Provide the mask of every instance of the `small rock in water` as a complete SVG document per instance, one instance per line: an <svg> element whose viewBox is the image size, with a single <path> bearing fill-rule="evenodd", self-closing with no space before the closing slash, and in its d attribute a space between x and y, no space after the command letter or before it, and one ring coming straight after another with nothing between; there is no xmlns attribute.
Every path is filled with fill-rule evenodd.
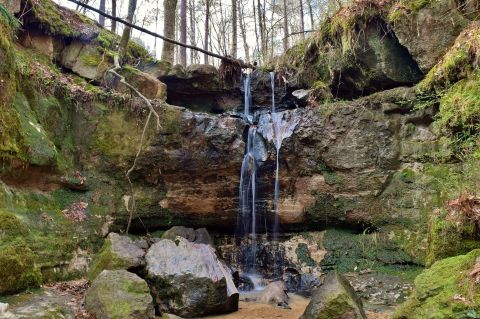
<svg viewBox="0 0 480 319"><path fill-rule="evenodd" d="M289 308L288 304L289 298L285 285L282 281L271 282L268 286L267 285L260 295L256 301L263 303L274 304L285 308Z"/></svg>
<svg viewBox="0 0 480 319"><path fill-rule="evenodd" d="M9 304L7 303L0 303L0 315L1 315L7 312L8 310Z"/></svg>

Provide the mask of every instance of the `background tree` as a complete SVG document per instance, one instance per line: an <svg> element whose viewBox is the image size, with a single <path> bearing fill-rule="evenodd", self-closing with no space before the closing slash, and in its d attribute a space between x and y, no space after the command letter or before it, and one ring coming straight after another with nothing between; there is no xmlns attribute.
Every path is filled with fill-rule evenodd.
<svg viewBox="0 0 480 319"><path fill-rule="evenodd" d="M164 3L164 26L163 35L171 39L175 39L175 30L176 16L177 0L164 0L163 5ZM162 60L169 62L173 64L174 60L175 45L164 41L163 45L162 56Z"/></svg>
<svg viewBox="0 0 480 319"><path fill-rule="evenodd" d="M210 0L206 0L206 4L205 21L205 26L204 45L204 49L207 50L209 49L209 44L210 32L209 28L210 16ZM206 53L204 56L204 63L207 64L208 64L208 56Z"/></svg>
<svg viewBox="0 0 480 319"><path fill-rule="evenodd" d="M187 0L181 0L180 5L180 42L185 43L187 43ZM180 52L180 61L179 61L181 65L186 66L187 64L187 51L185 47L181 47L179 48Z"/></svg>

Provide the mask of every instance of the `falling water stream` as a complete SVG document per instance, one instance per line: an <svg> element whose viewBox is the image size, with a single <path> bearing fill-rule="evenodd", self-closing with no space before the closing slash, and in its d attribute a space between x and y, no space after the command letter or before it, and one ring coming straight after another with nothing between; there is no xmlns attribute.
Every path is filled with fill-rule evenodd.
<svg viewBox="0 0 480 319"><path fill-rule="evenodd" d="M273 202L274 222L272 229L274 241L278 240L279 226L279 195L280 191L279 180L279 155L282 143L284 139L292 135L295 128L299 123L298 118L293 117L293 112L287 111L277 112L275 105L275 72L270 72L271 87L272 95L272 104L270 114L266 113L260 114L251 114L252 103L251 86L251 78L249 73L245 74L244 79L244 117L249 126L245 154L242 163L240 176L239 197L239 204L240 208L239 217L239 231L242 236L251 235L251 242L247 254L245 262L246 269L250 274L252 278L259 275L256 268L257 240L257 186L258 153L256 149L257 143L257 139L263 139L273 144L275 148L276 158L275 178ZM265 225L265 232L269 228ZM253 122L258 119L258 123Z"/></svg>

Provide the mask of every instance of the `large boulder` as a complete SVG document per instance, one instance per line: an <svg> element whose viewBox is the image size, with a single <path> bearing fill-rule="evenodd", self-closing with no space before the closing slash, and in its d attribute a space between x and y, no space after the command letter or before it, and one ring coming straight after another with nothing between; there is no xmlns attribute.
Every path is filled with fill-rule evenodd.
<svg viewBox="0 0 480 319"><path fill-rule="evenodd" d="M311 300L301 318L302 319L367 319L361 300L355 295L355 293L353 289L345 278L340 273L332 272L326 277L323 285L314 292Z"/></svg>
<svg viewBox="0 0 480 319"><path fill-rule="evenodd" d="M238 292L226 267L217 257L213 248L209 245L192 243L178 236L175 241L163 239L151 246L146 256L147 265L146 269L147 275L156 303L160 311L170 313L189 318L234 311L238 310Z"/></svg>
<svg viewBox="0 0 480 319"><path fill-rule="evenodd" d="M392 9L389 15L396 36L401 44L406 47L424 73L428 72L437 62L438 60L453 43L460 32L465 28L469 21L466 15L462 11L458 1L446 0L438 1L399 1Z"/></svg>
<svg viewBox="0 0 480 319"><path fill-rule="evenodd" d="M111 65L108 60L100 54L96 43L85 42L79 40L75 40L65 47L62 52L60 62L62 66L73 71L75 73L89 80L101 81L105 73Z"/></svg>
<svg viewBox="0 0 480 319"><path fill-rule="evenodd" d="M148 285L144 280L136 275L125 270L116 270L114 271L104 270L92 283L86 294L85 301L86 309L91 313L95 315L97 319L149 319L154 317L154 308Z"/></svg>
<svg viewBox="0 0 480 319"><path fill-rule="evenodd" d="M89 278L92 280L105 269L111 270L124 269L137 269L143 267L145 264L144 255L145 257L145 251L135 243L127 236L122 236L116 233L110 233L106 239L100 252L95 257L89 273Z"/></svg>

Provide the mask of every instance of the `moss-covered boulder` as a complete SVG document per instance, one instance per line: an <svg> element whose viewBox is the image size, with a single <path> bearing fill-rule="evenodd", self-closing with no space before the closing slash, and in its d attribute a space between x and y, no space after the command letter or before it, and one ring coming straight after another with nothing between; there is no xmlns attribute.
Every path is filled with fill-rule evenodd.
<svg viewBox="0 0 480 319"><path fill-rule="evenodd" d="M38 287L42 280L41 274L35 263L35 257L32 251L28 248L24 242L19 242L0 246L0 295L5 294L18 292L31 287Z"/></svg>
<svg viewBox="0 0 480 319"><path fill-rule="evenodd" d="M336 272L331 272L326 277L323 285L314 292L311 300L301 318L302 319L336 319L340 318L345 319L367 319L366 315L364 311L362 302L357 295L356 297L354 290L343 276Z"/></svg>
<svg viewBox="0 0 480 319"><path fill-rule="evenodd" d="M429 0L403 0L396 3L391 10L388 17L393 26L394 31L401 44L406 47L415 59L422 71L426 73L435 65L438 60L453 43L458 35L468 24L469 20L462 10L460 2L448 0L431 1Z"/></svg>
<svg viewBox="0 0 480 319"><path fill-rule="evenodd" d="M476 249L467 254L448 258L437 262L427 269L415 279L415 288L408 301L399 307L392 319L416 319L433 318L437 319L458 318L475 318L479 316L480 312L480 289L475 281L480 265L476 263L480 255L480 250Z"/></svg>
<svg viewBox="0 0 480 319"><path fill-rule="evenodd" d="M110 233L105 241L101 251L96 256L88 275L91 280L95 279L102 271L106 269L110 270L125 269L134 269L139 268L145 265L144 255L145 257L145 251L134 243L129 237L119 235L115 233Z"/></svg>
<svg viewBox="0 0 480 319"><path fill-rule="evenodd" d="M0 208L0 242L5 239L11 238L17 236L21 236L27 233L27 228L15 214L5 211Z"/></svg>
<svg viewBox="0 0 480 319"><path fill-rule="evenodd" d="M320 30L306 40L289 49L279 60L276 67L278 71L293 75L288 78L291 86L300 87L327 86L335 97L352 98L398 86L416 83L421 79L421 71L406 49L400 44L385 18L385 7L373 1L357 1L341 9L321 26Z"/></svg>
<svg viewBox="0 0 480 319"><path fill-rule="evenodd" d="M474 249L480 248L480 238L478 234L478 227L474 218L472 218L480 208L480 199L476 197L472 196L461 195L461 196L453 200L448 201L443 209L437 209L432 213L429 227L427 256L425 265L429 266L435 262L444 258L464 254Z"/></svg>
<svg viewBox="0 0 480 319"><path fill-rule="evenodd" d="M114 271L104 270L93 282L86 295L85 301L86 309L98 319L149 319L154 317L154 310L153 301L147 283L141 278L136 275L125 270L116 270Z"/></svg>

